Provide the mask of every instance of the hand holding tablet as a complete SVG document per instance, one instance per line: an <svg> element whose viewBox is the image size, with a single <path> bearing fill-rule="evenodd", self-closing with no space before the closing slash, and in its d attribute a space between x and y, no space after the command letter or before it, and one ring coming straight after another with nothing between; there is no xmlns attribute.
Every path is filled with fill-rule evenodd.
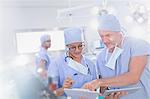
<svg viewBox="0 0 150 99"><path fill-rule="evenodd" d="M126 93L131 94L139 90L141 88L139 87L129 87L131 88L127 88L115 89L105 90L103 94L103 96L107 96L111 94L111 93L124 92L128 92Z"/></svg>
<svg viewBox="0 0 150 99"><path fill-rule="evenodd" d="M86 89L72 88L74 89L64 89L64 93L65 92L67 96L76 97L76 98L79 97L77 98L82 97L88 97L85 99L96 99L100 94L100 93L95 91L91 91ZM123 92L127 92L129 94L133 93L139 90L141 88L139 87L131 87L129 88L125 88L115 89L105 90L103 94L101 95L105 96L103 97L111 95L112 93Z"/></svg>

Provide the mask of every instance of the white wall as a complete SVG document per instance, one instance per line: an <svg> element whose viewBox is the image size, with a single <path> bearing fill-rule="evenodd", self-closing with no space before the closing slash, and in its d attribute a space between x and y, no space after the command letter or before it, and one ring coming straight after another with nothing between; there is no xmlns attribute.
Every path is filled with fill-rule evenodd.
<svg viewBox="0 0 150 99"><path fill-rule="evenodd" d="M51 29L55 27L59 27L76 26L88 26L87 29L86 34L85 36L89 43L90 43L94 40L100 39L99 38L99 37L96 30L92 30L88 25L90 22L91 21L90 18L79 18L73 19L72 23L71 21L67 19L63 22L56 20L57 13L57 9L64 8L66 8L65 4L67 3L67 1L64 2L66 3L64 4L59 3L55 3L59 1L59 0L55 2L53 0L51 1L43 0L47 2L43 3L41 1L35 4L34 3L36 2L33 0L34 2L30 2L26 3L17 1L17 4L16 2L12 2L8 3L9 1L4 4L4 5L0 2L0 27L0 58L3 58L16 55L17 54L16 50L15 32L19 31L20 30L45 29ZM115 1L111 0L108 0L108 5L114 7L116 11L116 13L124 27L128 29L128 30L132 29L134 23L127 23L125 19L126 15L130 15L130 10L128 7L128 2L123 2L120 0ZM87 45L90 46L90 45L91 44ZM149 0L144 0L147 1ZM85 1L87 0L83 0Z"/></svg>
<svg viewBox="0 0 150 99"><path fill-rule="evenodd" d="M0 56L2 58L9 57L17 54L16 49L15 32L22 30L47 29L51 29L55 27L61 27L74 26L78 26L82 25L82 26L86 23L88 23L88 19L83 18L81 19L74 19L73 23L68 20L67 19L64 23L57 20L56 19L57 10L56 8L48 7L40 7L42 8L36 7L18 7L12 6L10 7L3 7L2 11L0 12L1 16L1 21L2 25L0 30L1 34L0 33L1 41L1 51L2 49ZM89 33L85 33L87 34L86 38L90 39L92 42L92 38L89 38L91 33L91 32L90 30ZM93 33L92 34L93 36Z"/></svg>
<svg viewBox="0 0 150 99"><path fill-rule="evenodd" d="M16 53L15 36L15 32L17 32L19 30L23 30L28 29L26 30L39 29L49 29L49 28L57 26L56 19L55 20L56 13L56 9L48 8L34 8L12 7L5 7L1 12L1 20L0 20L2 24L0 31L2 33L0 34L1 40L1 49L3 53L2 57L3 56L15 55Z"/></svg>

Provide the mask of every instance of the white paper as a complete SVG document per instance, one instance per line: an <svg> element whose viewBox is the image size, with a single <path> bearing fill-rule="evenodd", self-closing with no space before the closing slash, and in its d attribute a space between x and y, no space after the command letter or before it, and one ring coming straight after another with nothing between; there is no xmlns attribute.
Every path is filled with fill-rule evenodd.
<svg viewBox="0 0 150 99"><path fill-rule="evenodd" d="M82 97L84 97L84 99L97 99L99 94L98 92L94 91L90 91L86 89L72 88L74 89L64 89L64 91L67 96L71 96L72 98L73 99L78 99Z"/></svg>

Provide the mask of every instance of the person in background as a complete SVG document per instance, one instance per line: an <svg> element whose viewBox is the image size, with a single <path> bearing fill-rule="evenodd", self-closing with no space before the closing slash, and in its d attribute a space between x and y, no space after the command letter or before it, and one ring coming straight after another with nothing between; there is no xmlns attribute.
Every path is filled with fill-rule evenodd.
<svg viewBox="0 0 150 99"><path fill-rule="evenodd" d="M64 30L64 35L66 48L66 52L50 64L48 71L48 76L52 78L52 82L55 87L50 87L50 90L53 90L57 97L58 96L65 96L64 92L64 88L80 88L84 85L83 84L93 80L96 79L96 74L95 65L88 59L84 56L83 57L82 52L85 46L84 42L82 37L83 35L81 28L73 27L72 27ZM73 97L73 99L78 99L74 97Z"/></svg>
<svg viewBox="0 0 150 99"><path fill-rule="evenodd" d="M50 57L47 52L48 48L52 47L51 46L51 39L50 35L46 34L42 35L40 38L41 46L39 51L36 55L36 73L38 74L45 84L46 86L47 84L48 79L47 81L48 78L47 77L47 72L49 64L50 66L51 61Z"/></svg>
<svg viewBox="0 0 150 99"><path fill-rule="evenodd" d="M121 28L119 20L113 15L109 14L106 14L99 17L100 23L98 30L100 36L106 47L102 51L97 58L97 66L99 71L99 75L101 75L102 79L97 79L85 84L83 87L92 90L96 89L96 88L104 86L112 88L133 87L139 87L141 88L137 91L131 94L127 94L126 92L121 92L113 93L105 98L108 99L120 99L118 98L125 99L135 99L133 98L140 99L150 99L150 71L148 64L148 62L150 59L150 44L146 41L130 37L124 36L121 30Z"/></svg>

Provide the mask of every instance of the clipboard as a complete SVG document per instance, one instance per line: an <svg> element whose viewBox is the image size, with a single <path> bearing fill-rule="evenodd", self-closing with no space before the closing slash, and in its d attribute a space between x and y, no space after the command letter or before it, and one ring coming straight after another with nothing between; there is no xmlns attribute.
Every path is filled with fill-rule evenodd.
<svg viewBox="0 0 150 99"><path fill-rule="evenodd" d="M95 91L91 91L87 89L84 89L75 88L71 89L64 89L65 94L68 96L72 97L72 99L79 99L80 97L84 97L86 99L97 99L97 98L99 95L99 93Z"/></svg>
<svg viewBox="0 0 150 99"><path fill-rule="evenodd" d="M105 90L103 94L103 96L107 96L114 92L124 91L129 93L127 94L131 94L139 90L141 87L130 87L128 88L115 89Z"/></svg>

